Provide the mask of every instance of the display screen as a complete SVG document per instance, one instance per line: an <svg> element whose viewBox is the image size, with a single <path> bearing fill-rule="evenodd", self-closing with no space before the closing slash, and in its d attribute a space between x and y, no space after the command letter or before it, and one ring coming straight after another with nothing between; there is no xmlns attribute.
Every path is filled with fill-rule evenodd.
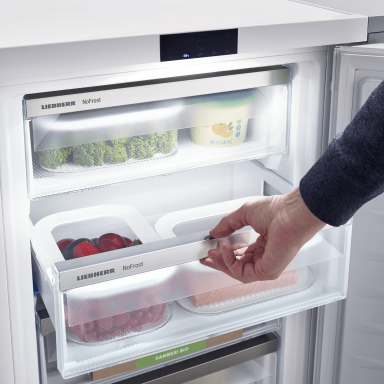
<svg viewBox="0 0 384 384"><path fill-rule="evenodd" d="M166 35L160 35L160 60L164 61L183 60L225 55L237 54L238 44L238 29L231 29L227 30L200 32Z"/></svg>

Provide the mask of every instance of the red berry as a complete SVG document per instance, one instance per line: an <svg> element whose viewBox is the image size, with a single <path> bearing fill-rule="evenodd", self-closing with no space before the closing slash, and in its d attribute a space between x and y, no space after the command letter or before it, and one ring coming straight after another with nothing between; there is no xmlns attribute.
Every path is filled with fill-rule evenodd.
<svg viewBox="0 0 384 384"><path fill-rule="evenodd" d="M139 323L139 321L135 318L130 318L127 324L132 327L134 327L138 325Z"/></svg>
<svg viewBox="0 0 384 384"><path fill-rule="evenodd" d="M97 320L97 326L105 330L110 330L113 326L113 318L111 317L107 317L102 319Z"/></svg>
<svg viewBox="0 0 384 384"><path fill-rule="evenodd" d="M153 320L150 322L154 323L158 322L163 316L163 313L159 313L159 314L154 315Z"/></svg>
<svg viewBox="0 0 384 384"><path fill-rule="evenodd" d="M137 325L132 328L133 333L134 332L140 332L142 328L143 327L139 324Z"/></svg>
<svg viewBox="0 0 384 384"><path fill-rule="evenodd" d="M123 238L125 242L127 247L129 247L133 242L132 240L126 237L123 237Z"/></svg>
<svg viewBox="0 0 384 384"><path fill-rule="evenodd" d="M92 329L91 331L87 332L85 336L84 337L85 341L89 342L96 341L98 336L98 333L96 329Z"/></svg>
<svg viewBox="0 0 384 384"><path fill-rule="evenodd" d="M116 249L124 248L128 246L127 245L124 239L124 238L117 234L113 233L108 233L99 237L97 244L98 247L100 245L98 244L102 241L108 240L114 242L117 247Z"/></svg>
<svg viewBox="0 0 384 384"><path fill-rule="evenodd" d="M112 251L114 250L121 249L121 248L112 241L110 240L101 240L103 241L98 241L98 242L97 246L101 253Z"/></svg>
<svg viewBox="0 0 384 384"><path fill-rule="evenodd" d="M78 326L79 331L83 333L84 335L87 332L92 331L95 326L95 322L93 321L91 321L86 323L80 324Z"/></svg>
<svg viewBox="0 0 384 384"><path fill-rule="evenodd" d="M65 250L70 243L74 241L74 239L68 238L60 240L56 243L62 254L64 257L64 254Z"/></svg>
<svg viewBox="0 0 384 384"><path fill-rule="evenodd" d="M140 323L140 321L143 317L143 312L142 312L139 310L138 309L135 313L135 314L134 318L137 319Z"/></svg>
<svg viewBox="0 0 384 384"><path fill-rule="evenodd" d="M80 333L76 333L77 338L81 341L85 342L87 341L85 335Z"/></svg>
<svg viewBox="0 0 384 384"><path fill-rule="evenodd" d="M149 312L153 314L154 315L161 313L162 313L163 309L162 304L158 304L158 305L151 306L149 310Z"/></svg>
<svg viewBox="0 0 384 384"><path fill-rule="evenodd" d="M125 313L113 316L113 322L116 327L120 327L126 324L128 324L127 323L131 316L130 317L130 312L126 313Z"/></svg>
<svg viewBox="0 0 384 384"><path fill-rule="evenodd" d="M73 253L73 258L78 258L87 256L100 253L99 249L93 245L87 242L82 242L74 248Z"/></svg>
<svg viewBox="0 0 384 384"><path fill-rule="evenodd" d="M73 332L77 334L77 333L81 333L81 331L79 329L79 325L74 325L76 326L69 326L68 328Z"/></svg>
<svg viewBox="0 0 384 384"><path fill-rule="evenodd" d="M143 322L143 320L147 322L152 322L154 317L153 313L149 312L147 312L143 317L142 324Z"/></svg>
<svg viewBox="0 0 384 384"><path fill-rule="evenodd" d="M123 336L129 334L131 331L132 333L132 327L129 325L128 324L124 325L124 326L120 328L122 335Z"/></svg>
<svg viewBox="0 0 384 384"><path fill-rule="evenodd" d="M115 338L113 330L111 330L106 332L102 335L104 336L103 339L105 341L109 341L114 339Z"/></svg>

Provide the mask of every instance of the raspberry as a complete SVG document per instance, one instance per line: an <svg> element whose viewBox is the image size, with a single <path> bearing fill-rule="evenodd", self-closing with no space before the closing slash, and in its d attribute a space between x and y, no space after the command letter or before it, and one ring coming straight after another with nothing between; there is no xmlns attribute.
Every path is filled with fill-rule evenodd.
<svg viewBox="0 0 384 384"><path fill-rule="evenodd" d="M100 319L96 321L98 326L99 327L105 330L110 330L113 326L113 318L111 317L105 317L107 318Z"/></svg>
<svg viewBox="0 0 384 384"><path fill-rule="evenodd" d="M131 316L129 311L128 313L125 313L113 316L113 322L116 327L120 327L126 325L129 320Z"/></svg>
<svg viewBox="0 0 384 384"><path fill-rule="evenodd" d="M155 314L152 321L150 322L154 323L158 322L163 316L163 313L158 313L160 314Z"/></svg>
<svg viewBox="0 0 384 384"><path fill-rule="evenodd" d="M128 325L132 327L134 327L138 325L139 323L139 321L135 318L130 318L128 322Z"/></svg>
<svg viewBox="0 0 384 384"><path fill-rule="evenodd" d="M132 330L134 331L132 332L140 332L142 328L142 327L139 323L138 325L134 326Z"/></svg>
<svg viewBox="0 0 384 384"><path fill-rule="evenodd" d="M84 338L85 341L89 342L96 341L98 336L98 333L96 329L92 329L91 331L87 332L87 333Z"/></svg>
<svg viewBox="0 0 384 384"><path fill-rule="evenodd" d="M162 304L158 304L158 305L151 306L149 310L149 312L153 314L154 315L158 314L163 312L163 309Z"/></svg>

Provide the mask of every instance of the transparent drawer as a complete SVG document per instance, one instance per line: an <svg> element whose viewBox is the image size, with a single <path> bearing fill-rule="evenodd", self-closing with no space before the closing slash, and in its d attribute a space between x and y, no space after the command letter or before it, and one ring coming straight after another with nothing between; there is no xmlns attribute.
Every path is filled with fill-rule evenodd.
<svg viewBox="0 0 384 384"><path fill-rule="evenodd" d="M199 95L147 102L133 102L129 104L73 112L67 111L58 103L46 104L53 107L25 120L26 154L28 162L28 172L29 194L31 199L167 174L214 165L248 160L285 153L288 149L288 112L289 76L280 84L214 93L208 84L202 87ZM289 73L288 69L283 67L282 71Z"/></svg>
<svg viewBox="0 0 384 384"><path fill-rule="evenodd" d="M57 355L58 368L65 379L82 374L110 369L126 364L137 369L150 354L169 353L174 347L193 351L214 338L235 332L236 338L243 337L236 332L254 327L256 333L268 330L273 320L300 311L342 299L346 296L349 259L351 225L335 228L329 227L321 231L302 248L279 280L244 285L224 274L201 265L199 259L207 256L207 252L225 240L233 244L254 242L257 235L252 229L245 228L224 239L205 240L209 229L224 215L248 201L263 198L257 196L171 213L160 218L155 225L157 233L135 209L125 206L100 206L55 214L44 218L30 228L34 259L34 276L56 331ZM86 238L90 240L111 232L141 240L142 244L65 260L55 242L64 238ZM286 183L267 171L264 178L278 190L284 190Z"/></svg>
<svg viewBox="0 0 384 384"><path fill-rule="evenodd" d="M263 327L252 327L243 331L243 336L233 341L229 341L222 337L218 342L209 344L206 349L192 353L183 357L176 357L165 362L161 362L130 370L127 364L113 367L86 374L82 374L65 380L57 369L57 356L56 333L45 307L40 305L36 310L36 328L41 384L84 384L94 382L101 384L110 384L131 378L127 383L135 383L138 378L143 383L147 382L155 383L162 380L167 376L172 377L173 382L184 382L187 378L200 377L207 373L218 371L217 375L212 374L208 377L224 377L219 370L226 368L231 369L230 374L226 373L225 377L233 379L239 374L238 369L229 368L236 364L245 372L242 378L252 377L258 380L265 379L272 380L275 376L276 365L278 356L278 339L274 334L266 332L279 329L280 325L279 321L271 322ZM166 373L162 368L167 365ZM264 383L274 383L274 381L267 381ZM184 369L178 368L181 363Z"/></svg>

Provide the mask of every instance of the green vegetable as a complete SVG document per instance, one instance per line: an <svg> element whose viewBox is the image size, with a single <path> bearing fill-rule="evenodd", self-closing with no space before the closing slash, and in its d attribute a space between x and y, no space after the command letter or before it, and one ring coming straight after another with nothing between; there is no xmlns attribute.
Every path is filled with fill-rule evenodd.
<svg viewBox="0 0 384 384"><path fill-rule="evenodd" d="M160 153L166 154L170 153L173 149L177 140L178 135L178 131L166 131L168 132L164 132L155 134L157 139L158 147Z"/></svg>
<svg viewBox="0 0 384 384"><path fill-rule="evenodd" d="M168 132L163 132L144 135L131 138L127 143L127 151L130 158L139 159L139 160L144 159L152 158L156 153L162 153L166 154L170 153L173 149L177 140L177 131L166 131Z"/></svg>
<svg viewBox="0 0 384 384"><path fill-rule="evenodd" d="M73 163L79 165L83 166L90 167L94 165L98 165L99 166L104 164L104 156L107 146L104 142L99 142L97 143L92 143L74 147L73 152Z"/></svg>
<svg viewBox="0 0 384 384"><path fill-rule="evenodd" d="M66 163L66 161L68 157L72 151L72 148L63 148L59 149L56 149L43 151L40 153L39 162L40 160L40 165L46 168L52 169L56 169L60 166Z"/></svg>
<svg viewBox="0 0 384 384"><path fill-rule="evenodd" d="M115 164L122 163L128 160L128 157L125 145L124 144L126 143L126 139L121 139L117 140L109 141L104 154L104 161L107 163L111 164Z"/></svg>

